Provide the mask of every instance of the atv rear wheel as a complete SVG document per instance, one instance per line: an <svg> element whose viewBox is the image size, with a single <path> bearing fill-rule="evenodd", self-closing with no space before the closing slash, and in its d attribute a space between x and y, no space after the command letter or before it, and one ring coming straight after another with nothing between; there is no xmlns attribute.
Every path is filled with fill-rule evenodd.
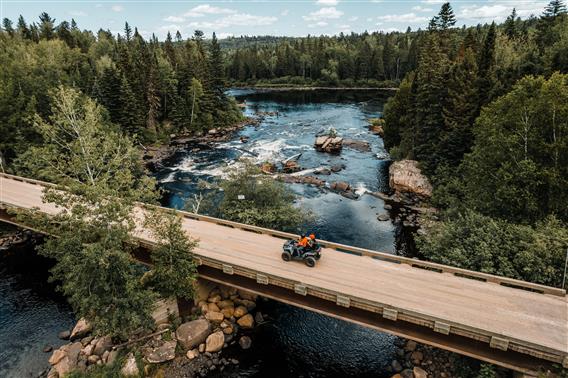
<svg viewBox="0 0 568 378"><path fill-rule="evenodd" d="M292 258L291 254L287 251L284 251L281 256L283 260L287 262L291 260Z"/></svg>
<svg viewBox="0 0 568 378"><path fill-rule="evenodd" d="M305 264L309 267L314 267L316 263L316 261L313 256L312 258L311 256L305 259Z"/></svg>

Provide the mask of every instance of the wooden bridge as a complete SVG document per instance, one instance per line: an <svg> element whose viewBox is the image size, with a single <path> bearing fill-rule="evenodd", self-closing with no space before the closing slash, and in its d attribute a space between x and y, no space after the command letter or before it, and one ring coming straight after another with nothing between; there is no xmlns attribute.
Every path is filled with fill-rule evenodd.
<svg viewBox="0 0 568 378"><path fill-rule="evenodd" d="M283 240L297 237L288 233L251 226L180 211L183 218L183 228L200 242L194 253L200 276L206 279L248 290L270 298L372 328L411 339L529 374L556 363L568 368L568 304L565 290L526 282L324 241L321 259L314 269L297 262L283 262L280 257ZM54 205L42 203L42 189L51 184L0 173L0 221L18 224L7 210L11 208L37 208L47 214L56 212ZM142 235L138 238L145 247L152 248L154 243Z"/></svg>

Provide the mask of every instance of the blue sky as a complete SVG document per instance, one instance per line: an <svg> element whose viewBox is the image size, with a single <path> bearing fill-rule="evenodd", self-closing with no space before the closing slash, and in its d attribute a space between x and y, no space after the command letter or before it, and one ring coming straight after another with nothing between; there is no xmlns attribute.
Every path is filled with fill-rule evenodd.
<svg viewBox="0 0 568 378"><path fill-rule="evenodd" d="M28 22L36 21L39 14L45 11L58 21L75 19L81 29L97 30L101 28L117 33L122 31L125 21L134 26L147 38L154 33L162 40L169 30L174 34L178 29L184 38L190 36L196 28L202 30L209 36L214 30L219 37L246 35L284 35L297 36L344 33L380 30L384 31L405 30L409 26L414 29L425 28L430 18L437 13L443 0L407 0L403 1L381 0L285 0L275 1L261 0L193 1L181 0L151 1L84 0L80 1L58 0L43 1L35 0L0 0L0 16L10 18L15 22L21 13ZM471 25L494 21L502 21L515 6L519 15L523 18L541 13L547 1L513 0L463 0L451 2L457 17L458 25Z"/></svg>

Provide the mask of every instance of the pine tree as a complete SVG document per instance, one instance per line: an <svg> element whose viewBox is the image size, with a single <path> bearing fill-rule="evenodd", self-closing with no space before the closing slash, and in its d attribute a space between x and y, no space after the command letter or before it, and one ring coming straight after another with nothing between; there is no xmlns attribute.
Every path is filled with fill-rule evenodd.
<svg viewBox="0 0 568 378"><path fill-rule="evenodd" d="M422 162L427 173L432 173L441 159L437 148L444 124L442 108L447 93L446 82L446 76L448 64L448 58L441 48L438 34L431 34L426 37L421 51L419 64L414 82L415 87L414 108L414 127L415 131L413 136L412 151L415 158Z"/></svg>
<svg viewBox="0 0 568 378"><path fill-rule="evenodd" d="M20 15L18 19L17 28L17 30L20 35L23 39L31 39L31 33L22 15Z"/></svg>
<svg viewBox="0 0 568 378"><path fill-rule="evenodd" d="M551 0L549 4L546 6L544 11L537 24L537 31L536 40L542 54L546 48L552 45L559 40L560 36L558 32L554 27L566 13L566 7L562 0Z"/></svg>
<svg viewBox="0 0 568 378"><path fill-rule="evenodd" d="M39 35L41 39L45 39L48 40L53 39L55 35L54 31L54 27L55 19L53 19L45 12L43 12L39 17L41 22L39 28Z"/></svg>
<svg viewBox="0 0 568 378"><path fill-rule="evenodd" d="M223 89L225 85L224 71L223 64L223 59L220 46L216 37L215 32L213 34L209 50L210 64L209 62L211 81L211 86L218 96L222 95Z"/></svg>
<svg viewBox="0 0 568 378"><path fill-rule="evenodd" d="M562 0L551 0L549 4L545 7L545 9L543 13L543 17L546 18L552 17L553 18L566 13L566 7Z"/></svg>
<svg viewBox="0 0 568 378"><path fill-rule="evenodd" d="M492 23L485 38L483 47L480 53L478 65L477 95L478 99L478 112L482 106L490 102L492 98L492 89L495 85L494 66L496 31L495 23Z"/></svg>
<svg viewBox="0 0 568 378"><path fill-rule="evenodd" d="M125 31L125 37L127 42L130 42L132 38L132 30L128 23L129 22L125 22L124 33Z"/></svg>
<svg viewBox="0 0 568 378"><path fill-rule="evenodd" d="M517 18L517 13L515 8L513 8L511 15L508 16L504 24L505 33L508 37L509 39L513 39L517 37L518 33L516 24Z"/></svg>
<svg viewBox="0 0 568 378"><path fill-rule="evenodd" d="M447 2L442 5L438 15L438 21L437 23L440 30L446 30L454 26L456 22L455 16L452 8L449 2Z"/></svg>
<svg viewBox="0 0 568 378"><path fill-rule="evenodd" d="M14 32L13 23L10 19L6 18L4 18L2 24L2 29L6 32L11 36L14 36Z"/></svg>
<svg viewBox="0 0 568 378"><path fill-rule="evenodd" d="M448 90L447 98L444 104L443 110L444 122L444 129L443 134L440 139L440 145L438 148L443 161L448 164L455 167L461 162L465 153L469 152L473 143L473 135L472 131L474 121L477 115L477 105L476 101L472 101L476 95L477 64L476 63L474 53L470 48L466 48L462 58L454 64L449 73L447 82Z"/></svg>

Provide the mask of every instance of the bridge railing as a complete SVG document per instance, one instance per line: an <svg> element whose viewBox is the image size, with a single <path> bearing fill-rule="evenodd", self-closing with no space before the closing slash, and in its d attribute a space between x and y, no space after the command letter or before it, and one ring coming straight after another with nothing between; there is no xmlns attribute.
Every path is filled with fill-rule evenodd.
<svg viewBox="0 0 568 378"><path fill-rule="evenodd" d="M340 252L366 257L398 264L404 264L412 268L423 269L435 272L454 275L459 277L492 283L513 288L526 290L539 293L560 296L566 296L566 290L529 282L450 266L396 255L384 252L375 251L363 248L351 246L324 240L317 240L323 247ZM221 219L189 212L145 204L139 204L143 207L160 209L164 211L174 211L187 219L208 222L224 226L283 239L296 239L298 235L281 231L264 228ZM4 177L9 179L46 187L47 186L54 187L54 184L41 181L3 173L0 173L0 177Z"/></svg>

